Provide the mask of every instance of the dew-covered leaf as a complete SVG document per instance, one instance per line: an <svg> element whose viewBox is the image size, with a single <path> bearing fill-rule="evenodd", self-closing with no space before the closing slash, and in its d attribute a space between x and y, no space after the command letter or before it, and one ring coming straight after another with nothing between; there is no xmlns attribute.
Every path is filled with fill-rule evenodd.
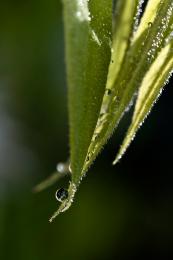
<svg viewBox="0 0 173 260"><path fill-rule="evenodd" d="M153 23L154 20L157 13L157 10L159 7L161 0L149 0L145 11L143 15L139 26L136 33L134 34L133 41L134 41L141 36L148 27L148 25Z"/></svg>
<svg viewBox="0 0 173 260"><path fill-rule="evenodd" d="M63 0L64 10L65 37L66 47L66 62L67 68L68 90L69 115L70 133L70 164L72 180L69 189L69 197L64 201L55 216L69 207L72 201L71 197L76 189L75 187L79 185L82 170L87 154L88 148L90 144L97 121L104 93L106 84L108 70L111 54L112 28L112 0L96 0L92 1L84 0Z"/></svg>
<svg viewBox="0 0 173 260"><path fill-rule="evenodd" d="M171 0L167 1L159 1L157 8L154 9L155 14L152 15L145 13L150 11L147 7L144 15L144 16L149 18L146 29L143 30L138 37L134 36L134 41L132 38L131 44L125 54L121 68L115 80L113 80L112 85L106 86L110 91L108 96L106 91L103 102L100 115L93 137L92 142L89 148L88 156L89 160L85 163L84 172L86 171L111 135L114 129L118 124L123 115L129 108L132 103L134 96L138 90L147 72L156 58L161 49L165 46L165 39L169 33L172 23L172 14L173 4ZM150 0L147 5L150 5L154 1ZM147 20L146 18L145 23L142 19L143 26L146 24ZM114 53L115 57L118 56L118 53ZM141 25L139 25L139 30L141 31ZM138 29L135 34L138 35ZM116 41L115 37L112 42Z"/></svg>
<svg viewBox="0 0 173 260"><path fill-rule="evenodd" d="M109 118L108 113L108 107L110 106L113 95L115 84L120 72L125 59L126 54L129 46L130 46L130 40L133 34L134 29L137 24L138 15L141 4L142 1L137 1L129 0L125 1L117 0L115 4L113 12L113 41L111 51L111 60L109 68L108 77L106 85L106 88L102 104L98 121L92 139L92 141L89 148L88 153L83 170L82 175L84 175L105 142L105 138L107 139L104 132L110 122L108 122Z"/></svg>
<svg viewBox="0 0 173 260"><path fill-rule="evenodd" d="M162 49L157 58L154 62L144 78L139 91L131 124L129 128L125 138L119 152L118 153L114 162L115 165L121 158L130 144L134 137L137 131L151 110L158 97L161 93L164 86L167 82L170 76L173 69L173 44L169 43Z"/></svg>
<svg viewBox="0 0 173 260"><path fill-rule="evenodd" d="M132 37L133 31L137 27L138 21L138 15L141 5L143 1L135 0L130 0L124 1L118 0L120 1L116 1L113 12L113 41L111 51L112 53L111 58L111 62L109 67L109 71L107 83L107 88L110 89L114 86L113 85L117 77L123 62L124 57L130 43L131 35Z"/></svg>

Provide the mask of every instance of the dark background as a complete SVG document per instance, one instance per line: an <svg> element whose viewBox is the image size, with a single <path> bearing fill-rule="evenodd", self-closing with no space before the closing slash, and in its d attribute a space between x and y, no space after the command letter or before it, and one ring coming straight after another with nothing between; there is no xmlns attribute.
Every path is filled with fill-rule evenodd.
<svg viewBox="0 0 173 260"><path fill-rule="evenodd" d="M114 135L84 180L69 211L59 216L53 224L48 224L48 219L57 207L57 203L54 197L56 189L64 185L64 181L41 193L35 195L31 191L36 184L51 174L59 161L65 161L69 155L67 110L63 30L61 5L58 0L41 1L2 0L0 6L0 259L7 260L87 259L130 259L146 257L162 255L164 260L171 253L173 241L173 203L172 174L173 120L172 116L173 112L172 99L173 93L171 80L125 156L116 167L110 166L113 160L131 116L127 115Z"/></svg>

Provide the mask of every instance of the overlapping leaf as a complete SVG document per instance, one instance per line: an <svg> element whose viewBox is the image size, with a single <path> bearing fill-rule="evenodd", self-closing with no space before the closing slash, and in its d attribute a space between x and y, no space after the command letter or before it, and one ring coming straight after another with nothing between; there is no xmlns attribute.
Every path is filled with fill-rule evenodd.
<svg viewBox="0 0 173 260"><path fill-rule="evenodd" d="M111 87L109 84L106 88L111 89L107 98L105 93L105 95L100 115L90 148L88 153L89 159L85 164L84 171L86 171L109 138L115 128L118 124L124 113L132 102L134 97L140 86L146 74L150 69L152 64L157 57L159 52L165 45L165 39L170 33L172 24L173 4L171 0L166 1L156 1L150 0L147 7L143 18L140 25L131 42L131 44L126 52L121 68L117 76L113 81ZM158 5L154 7L154 13L148 15L149 6L153 3L156 4ZM113 53L115 60L118 53ZM141 29L143 25L144 29Z"/></svg>
<svg viewBox="0 0 173 260"><path fill-rule="evenodd" d="M88 149L97 121L105 88L111 53L112 15L112 0L96 0L92 1L84 0L63 0L64 8L64 18L65 28L67 72L68 83L69 103L70 138L70 148L71 152L70 157L70 168L72 172L72 181L69 188L69 198L63 202L59 209L55 214L53 218L60 212L64 211L71 204L72 198L80 181L82 169L86 158Z"/></svg>
<svg viewBox="0 0 173 260"><path fill-rule="evenodd" d="M139 92L132 121L122 145L119 152L118 153L114 162L115 165L121 158L130 144L134 137L137 131L147 116L158 97L161 93L164 86L167 82L170 76L173 69L173 54L172 56L173 48L172 40L167 46L162 49L157 58L152 65L150 69L143 80L143 81L139 90Z"/></svg>

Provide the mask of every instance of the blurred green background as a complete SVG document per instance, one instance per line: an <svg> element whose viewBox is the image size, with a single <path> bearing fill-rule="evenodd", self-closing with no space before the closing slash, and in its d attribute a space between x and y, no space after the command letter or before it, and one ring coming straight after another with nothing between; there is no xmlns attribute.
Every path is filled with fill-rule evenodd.
<svg viewBox="0 0 173 260"><path fill-rule="evenodd" d="M48 224L48 219L58 206L54 194L57 188L66 185L67 180L63 180L49 189L39 194L33 194L32 189L36 184L51 174L56 168L56 164L60 161L65 161L69 155L68 139L67 92L65 72L63 28L62 17L62 6L59 0L39 1L1 0L0 7L0 260L12 260L87 259L131 259L164 254L164 260L173 248L173 227L172 152L173 113L172 100L173 91L170 82L149 118L139 132L134 142L122 160L115 168L111 165L130 118L128 114L122 122L119 128L84 180L76 196L75 201L70 210L58 217L53 224Z"/></svg>

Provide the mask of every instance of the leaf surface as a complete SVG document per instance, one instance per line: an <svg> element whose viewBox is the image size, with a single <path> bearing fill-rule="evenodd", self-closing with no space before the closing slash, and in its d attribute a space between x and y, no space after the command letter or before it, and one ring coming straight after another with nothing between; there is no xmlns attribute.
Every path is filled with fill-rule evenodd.
<svg viewBox="0 0 173 260"><path fill-rule="evenodd" d="M88 150L97 121L105 89L109 64L111 55L112 27L112 0L96 0L92 1L84 0L63 0L64 8L65 39L66 45L66 58L68 85L69 122L70 124L70 166L72 179L69 188L69 198L63 202L58 211L58 214L66 209L70 206L72 200L70 197L74 196L74 192L79 184L81 179L81 175L84 163L86 159Z"/></svg>
<svg viewBox="0 0 173 260"><path fill-rule="evenodd" d="M160 95L165 84L167 83L173 69L173 50L172 45L170 42L166 47L162 49L157 58L152 65L150 69L144 78L139 91L131 124L129 128L120 150L117 155L114 164L115 164L121 159L123 155L126 151L131 142L134 138L137 131L140 127L151 110L157 99Z"/></svg>
<svg viewBox="0 0 173 260"><path fill-rule="evenodd" d="M117 77L112 81L112 85L108 87L111 91L108 96L106 92L105 94L100 115L89 150L88 155L89 160L85 162L84 172L86 172L88 168L92 163L110 136L124 114L129 108L148 70L149 70L161 49L165 46L165 39L170 31L172 23L172 11L173 5L172 1L168 0L169 1L159 1L156 9L154 9L156 13L148 15L145 13L150 9L146 8L144 16L150 20L145 19L144 23L142 19L143 26L147 24L147 28L141 31L141 25L139 25L140 34L136 30L136 36L138 33L139 37L134 36L125 54L122 65ZM148 5L150 4L152 0L149 0ZM113 55L118 56L118 52ZM116 42L116 39L112 40Z"/></svg>

